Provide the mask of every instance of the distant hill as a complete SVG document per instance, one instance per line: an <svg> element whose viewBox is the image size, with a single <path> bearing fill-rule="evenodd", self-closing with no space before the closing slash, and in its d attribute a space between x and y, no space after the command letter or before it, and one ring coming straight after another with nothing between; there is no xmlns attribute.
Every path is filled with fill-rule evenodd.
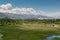
<svg viewBox="0 0 60 40"><path fill-rule="evenodd" d="M38 15L26 14L19 14L7 13L0 13L0 18L4 18L15 19L53 19L53 17L44 16L42 15Z"/></svg>
<svg viewBox="0 0 60 40"><path fill-rule="evenodd" d="M6 18L8 16L4 15L4 14L5 13L0 13L0 18Z"/></svg>

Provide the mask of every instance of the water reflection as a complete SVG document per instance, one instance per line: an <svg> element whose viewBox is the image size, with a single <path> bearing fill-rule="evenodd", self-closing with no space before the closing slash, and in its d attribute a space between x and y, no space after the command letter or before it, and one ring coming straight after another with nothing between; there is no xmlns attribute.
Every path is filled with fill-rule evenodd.
<svg viewBox="0 0 60 40"><path fill-rule="evenodd" d="M50 36L46 38L48 39L46 40L53 40L55 38L60 38L60 36Z"/></svg>

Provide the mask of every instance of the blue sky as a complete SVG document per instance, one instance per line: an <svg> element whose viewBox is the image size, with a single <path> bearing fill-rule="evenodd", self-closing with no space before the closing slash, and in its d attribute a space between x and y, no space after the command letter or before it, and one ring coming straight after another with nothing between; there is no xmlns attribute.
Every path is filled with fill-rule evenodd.
<svg viewBox="0 0 60 40"><path fill-rule="evenodd" d="M12 3L10 4L14 5L14 7L27 8L33 8L37 10L40 9L38 10L50 11L60 11L60 0L0 0L0 6L1 4Z"/></svg>
<svg viewBox="0 0 60 40"><path fill-rule="evenodd" d="M0 0L0 5L9 3L13 5L13 8L17 7L20 8L32 8L36 10L41 10L43 13L46 12L51 14L51 15L55 15L55 17L57 13L57 16L60 16L60 0ZM43 12L43 11L44 11L45 12ZM55 13L56 14L54 14L54 13Z"/></svg>

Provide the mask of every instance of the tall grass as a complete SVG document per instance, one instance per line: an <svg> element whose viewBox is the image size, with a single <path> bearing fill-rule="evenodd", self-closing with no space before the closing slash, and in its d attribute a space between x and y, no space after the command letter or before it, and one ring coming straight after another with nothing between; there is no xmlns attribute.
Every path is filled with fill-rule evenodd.
<svg viewBox="0 0 60 40"><path fill-rule="evenodd" d="M56 19L58 20L44 20L46 19L42 20L19 20L5 19L0 19L0 33L4 35L3 38L3 40L45 40L46 38L47 37L53 35L60 35L60 27L55 28L57 27L50 27L50 25L54 25L52 24L59 25L60 24L60 20ZM58 38L58 40L59 40L59 39Z"/></svg>

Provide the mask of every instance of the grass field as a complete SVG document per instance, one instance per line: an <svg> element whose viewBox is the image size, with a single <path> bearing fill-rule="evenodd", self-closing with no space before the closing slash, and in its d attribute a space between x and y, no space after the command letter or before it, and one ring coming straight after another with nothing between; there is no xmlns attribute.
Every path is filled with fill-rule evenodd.
<svg viewBox="0 0 60 40"><path fill-rule="evenodd" d="M60 35L60 27L50 27L54 25L57 25L60 26L59 24L60 24L60 21L55 21L53 20L53 22L51 23L50 20L46 21L44 20L42 21L42 20L39 20L39 21L36 20L35 22L33 19L31 22L30 20L18 20L16 21L16 20L11 20L9 19L9 20L6 20L6 19L0 19L0 33L3 34L3 37L2 38L3 38L3 40L46 40L47 37L49 36L52 36L52 35ZM60 39L57 38L53 40L60 40ZM48 22L49 21L49 22Z"/></svg>

